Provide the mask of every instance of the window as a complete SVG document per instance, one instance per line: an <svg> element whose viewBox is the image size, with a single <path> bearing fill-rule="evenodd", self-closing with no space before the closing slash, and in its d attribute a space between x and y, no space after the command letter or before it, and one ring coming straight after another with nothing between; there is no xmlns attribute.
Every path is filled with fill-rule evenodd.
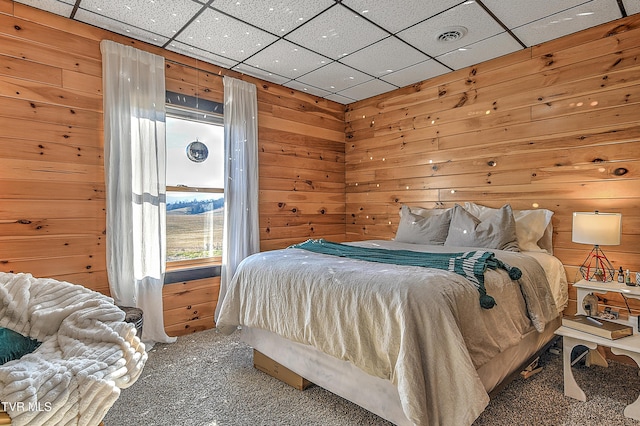
<svg viewBox="0 0 640 426"><path fill-rule="evenodd" d="M213 114L167 106L166 129L167 183L166 208L166 240L168 269L208 265L219 262L221 257L224 203L224 132L222 116Z"/></svg>

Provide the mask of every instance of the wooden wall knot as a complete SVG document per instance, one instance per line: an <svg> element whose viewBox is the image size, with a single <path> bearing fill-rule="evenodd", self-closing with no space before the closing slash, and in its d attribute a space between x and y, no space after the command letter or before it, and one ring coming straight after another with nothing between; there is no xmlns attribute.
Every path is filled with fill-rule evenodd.
<svg viewBox="0 0 640 426"><path fill-rule="evenodd" d="M625 24L621 25L619 25L613 28L612 30L605 34L604 38L616 35L630 30L631 28L629 25Z"/></svg>
<svg viewBox="0 0 640 426"><path fill-rule="evenodd" d="M454 107L454 108L458 108L463 106L467 101L468 100L468 96L466 92L462 94L462 96Z"/></svg>
<svg viewBox="0 0 640 426"><path fill-rule="evenodd" d="M23 219L21 219L16 222L19 224L30 224L33 223L29 220Z"/></svg>
<svg viewBox="0 0 640 426"><path fill-rule="evenodd" d="M623 167L619 167L621 168L616 168L613 173L614 175L618 176L622 176L628 173L628 169Z"/></svg>

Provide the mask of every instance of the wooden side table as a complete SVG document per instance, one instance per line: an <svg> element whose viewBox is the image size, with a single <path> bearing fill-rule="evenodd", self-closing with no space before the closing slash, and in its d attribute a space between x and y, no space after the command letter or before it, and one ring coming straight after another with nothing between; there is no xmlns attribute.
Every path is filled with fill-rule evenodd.
<svg viewBox="0 0 640 426"><path fill-rule="evenodd" d="M636 362L640 368L640 335L636 334L618 339L612 340L563 326L562 326L554 332L563 337L563 363L564 395L582 401L586 401L586 395L575 380L571 365L571 354L574 347L580 345L586 346L591 349L595 349L598 345L610 347L612 352L617 355L624 355L628 356ZM633 419L640 420L640 395L637 400L626 407L624 411L625 416Z"/></svg>

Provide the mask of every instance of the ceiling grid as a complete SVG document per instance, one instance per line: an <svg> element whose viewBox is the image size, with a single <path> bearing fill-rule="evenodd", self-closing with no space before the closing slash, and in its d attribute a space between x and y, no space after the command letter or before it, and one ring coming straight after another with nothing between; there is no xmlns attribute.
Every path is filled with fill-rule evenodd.
<svg viewBox="0 0 640 426"><path fill-rule="evenodd" d="M345 104L370 97L507 54L632 14L640 12L638 0L407 0L382 1L376 0L163 0L18 0L16 1L246 74Z"/></svg>

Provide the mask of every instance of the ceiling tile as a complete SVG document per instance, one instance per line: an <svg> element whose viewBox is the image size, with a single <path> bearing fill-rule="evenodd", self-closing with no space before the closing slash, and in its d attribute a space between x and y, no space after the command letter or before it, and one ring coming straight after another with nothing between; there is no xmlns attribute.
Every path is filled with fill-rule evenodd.
<svg viewBox="0 0 640 426"><path fill-rule="evenodd" d="M391 36L374 44L345 57L339 61L374 76L378 77L406 67L410 66L428 59L428 57L420 52L397 39L396 37Z"/></svg>
<svg viewBox="0 0 640 426"><path fill-rule="evenodd" d="M269 71L293 79L332 62L332 60L303 48L296 45L283 39L280 39L255 55L247 59L246 63L254 67Z"/></svg>
<svg viewBox="0 0 640 426"><path fill-rule="evenodd" d="M539 0L535 1L527 0L483 0L483 2L496 16L500 20L509 28L517 27L573 7L585 2L585 0Z"/></svg>
<svg viewBox="0 0 640 426"><path fill-rule="evenodd" d="M640 13L640 2L636 0L623 0L623 3L625 7L625 9L628 15L631 15L636 13Z"/></svg>
<svg viewBox="0 0 640 426"><path fill-rule="evenodd" d="M337 62L332 63L309 73L295 80L326 90L329 92L334 93L367 81L373 78L368 75Z"/></svg>
<svg viewBox="0 0 640 426"><path fill-rule="evenodd" d="M454 69L458 69L477 64L481 62L523 49L522 47L512 36L505 32L500 34L442 55L435 58L444 64Z"/></svg>
<svg viewBox="0 0 640 426"><path fill-rule="evenodd" d="M220 10L248 23L249 23L281 37L336 3L332 0L318 0L302 2L298 0L272 0L268 1L260 0L216 0L212 5L213 8Z"/></svg>
<svg viewBox="0 0 640 426"><path fill-rule="evenodd" d="M357 100L361 100L396 89L397 87L386 82L376 79L374 79L338 92L337 94Z"/></svg>
<svg viewBox="0 0 640 426"><path fill-rule="evenodd" d="M615 0L594 0L567 10L541 19L513 30L514 34L527 45L533 45L561 37L562 36L588 28L613 20L620 18L621 14Z"/></svg>
<svg viewBox="0 0 640 426"><path fill-rule="evenodd" d="M399 33L399 37L429 55L436 56L495 35L504 31L502 27L479 6L474 2L465 2L454 8ZM436 40L442 32L461 25L467 30L467 34L458 40L444 42Z"/></svg>
<svg viewBox="0 0 640 426"><path fill-rule="evenodd" d="M297 90L315 95L321 97L325 97L330 96L331 92L306 84L294 80L284 84L284 86Z"/></svg>
<svg viewBox="0 0 640 426"><path fill-rule="evenodd" d="M440 75L449 72L451 70L434 60L431 59L386 75L380 78L399 87L402 87Z"/></svg>
<svg viewBox="0 0 640 426"><path fill-rule="evenodd" d="M325 96L326 99L343 104L348 104L353 102L356 100L337 94L332 94Z"/></svg>
<svg viewBox="0 0 640 426"><path fill-rule="evenodd" d="M192 22L177 36L176 40L211 52L222 56L241 61L249 57L275 41L277 37L214 10L208 8L197 19Z"/></svg>
<svg viewBox="0 0 640 426"><path fill-rule="evenodd" d="M80 3L81 9L140 28L146 31L170 38L186 24L190 18L202 8L202 4L189 0L158 1L140 0L82 0Z"/></svg>
<svg viewBox="0 0 640 426"><path fill-rule="evenodd" d="M183 54L187 56L202 60L225 68L231 68L236 65L238 61L223 57L201 49L182 43L173 40L166 48L168 50Z"/></svg>
<svg viewBox="0 0 640 426"><path fill-rule="evenodd" d="M56 0L18 0L15 2L20 3L37 8L60 15L69 18L72 12L74 1L70 0L64 0L60 1Z"/></svg>
<svg viewBox="0 0 640 426"><path fill-rule="evenodd" d="M336 5L286 36L286 39L333 59L338 59L388 36L388 33L351 12L340 4Z"/></svg>
<svg viewBox="0 0 640 426"><path fill-rule="evenodd" d="M461 2L458 0L398 0L383 2L379 0L342 0L343 4L360 13L367 18L393 33L397 32L433 16Z"/></svg>
<svg viewBox="0 0 640 426"><path fill-rule="evenodd" d="M253 67L245 64L239 64L233 68L233 70L265 80L278 84L283 84L291 80L290 78L275 74L271 72Z"/></svg>
<svg viewBox="0 0 640 426"><path fill-rule="evenodd" d="M129 24L87 11L82 9L78 9L74 18L79 21L105 29L120 34L155 45L160 46L164 45L169 39L161 35L153 33Z"/></svg>

